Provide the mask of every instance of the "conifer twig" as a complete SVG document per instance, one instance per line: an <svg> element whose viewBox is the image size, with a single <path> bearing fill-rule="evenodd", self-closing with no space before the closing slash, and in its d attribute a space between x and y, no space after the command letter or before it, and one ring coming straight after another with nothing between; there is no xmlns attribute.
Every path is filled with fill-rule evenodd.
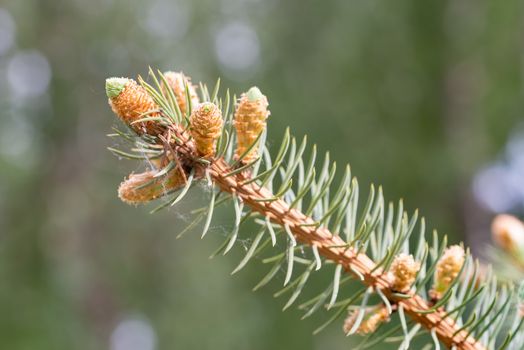
<svg viewBox="0 0 524 350"><path fill-rule="evenodd" d="M421 313L421 310L429 310L430 306L428 302L418 295L413 295L408 298L400 297L391 289L391 279L379 269L375 269L375 263L366 255L362 253L357 254L356 250L351 247L344 248L346 242L323 227L313 227L314 220L295 209L290 209L287 203L281 200L271 201L264 201L264 199L275 197L270 191L253 183L243 184L247 179L242 173L229 177L225 177L231 170L229 166L224 160L220 159L211 164L210 171L212 178L222 191L235 194L248 206L265 217L269 217L272 222L281 225L287 225L295 236L297 240L310 246L316 246L323 257L342 265L347 273L364 277L363 283L381 291L391 303L403 306L404 312L410 316L414 321L430 331L434 331L440 341L450 348L454 345L457 349L470 350L481 350L486 349L464 330L454 334L459 328L450 316L445 317L445 312L438 310L432 313Z"/></svg>
<svg viewBox="0 0 524 350"><path fill-rule="evenodd" d="M272 161L264 147L266 119L269 115L267 98L255 86L240 98L233 124L229 110L229 96L225 104L218 100L218 83L211 97L205 87L201 87L204 102L200 103L194 92L189 90L188 77L181 75L185 82L184 92L178 85L171 86L160 72L160 81L154 77L157 89L141 80L141 87L129 79L119 78L108 79L108 95L113 110L139 136L137 144L144 148L139 157L131 153L128 158L140 158L150 160L155 169L141 175L130 176L120 187L120 197L132 203L144 202L181 190L176 195L153 211L175 204L182 200L194 182L204 180L221 191L213 194L207 211L202 238L208 231L214 208L224 202L225 198L217 198L222 193L229 194L234 201L235 215L234 230L215 254L229 251L237 240L240 225L255 212L262 217L260 230L244 258L233 272L239 271L260 249L276 242L276 232L282 232L287 242L286 251L264 261L276 263L255 289L267 283L275 274L282 263L287 260L287 270L283 289L277 295L294 288L294 292L284 308L290 306L300 294L312 271L320 269L325 261L334 262L337 266L332 284L319 296L303 304L312 305L304 318L311 314L331 296L327 308L340 307L333 319L361 297L360 307L347 318L347 334L372 332L394 312L398 312L403 334L401 348L408 348L411 339L424 327L437 348L439 342L452 349L469 350L491 349L508 315L513 292L512 285L498 289L497 280L490 275L481 287L477 274L477 264L466 255L462 246L446 247L445 238L441 246L435 232L431 249L424 239L424 220L420 225L420 236L416 256L406 254L409 238L417 218L417 213L409 220L400 203L394 224L392 204L385 216L381 188L376 194L373 187L357 223L358 186L347 168L338 188L330 192L336 166L330 166L328 155L317 179L314 166L316 147L307 167L302 160L306 140L299 144L286 133L276 157ZM523 323L521 314L517 313L515 321L501 348L517 349L524 336L519 331ZM340 285L352 276L364 285L362 290L343 301L336 301ZM300 245L311 247L312 261L294 255ZM292 281L294 260L308 266L301 276ZM476 308L465 322L460 316L474 299ZM380 297L381 303L375 306L366 306L373 291ZM352 235L347 234L346 240L339 235L344 218ZM233 156L233 142L232 123L237 132L237 149ZM279 171L282 182L273 190L273 178ZM299 185L295 195L292 188L295 171ZM424 287L434 276L434 288L427 292ZM304 211L301 205L307 193L311 197ZM198 223L206 213L204 208L193 222ZM267 228L270 237L258 247ZM154 118L142 119L150 110L154 110ZM267 169L258 173L262 158ZM410 330L405 315L409 316L414 325ZM342 269L349 275L345 279L341 278ZM369 310L376 313L364 320ZM427 260L432 260L426 272ZM164 150L159 157L159 146ZM244 207L250 212L243 215Z"/></svg>

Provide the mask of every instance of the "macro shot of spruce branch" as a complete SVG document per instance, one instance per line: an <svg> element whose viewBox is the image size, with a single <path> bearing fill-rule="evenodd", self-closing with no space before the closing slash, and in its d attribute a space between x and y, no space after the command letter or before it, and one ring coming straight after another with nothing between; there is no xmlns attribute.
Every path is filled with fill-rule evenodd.
<svg viewBox="0 0 524 350"><path fill-rule="evenodd" d="M199 225L202 238L213 233L211 224L216 207L229 205L234 212L234 227L212 256L228 254L245 237L251 238L245 254L232 273L239 273L249 262L258 261L268 265L268 272L253 289L257 290L266 285L281 271L285 272L284 283L274 296L285 298L283 309L297 305L307 318L317 312L328 312L330 317L313 332L317 333L335 323L346 335L360 337L359 349L366 349L383 342L390 342L402 349L409 349L415 336L428 339L424 349L522 349L524 345L523 313L520 309L524 294L510 279L499 279L490 267L483 267L463 245L448 245L446 236L427 231L425 221L418 212L406 213L401 200L395 204L384 199L382 188L372 186L367 193L361 189L349 166L340 166L330 161L329 154L319 154L308 138L296 139L287 128L281 135L268 135L266 125L273 118L286 118L269 109L269 93L253 87L237 96L220 88L219 80L211 90L204 84L196 84L184 73L151 71L147 79L110 78L106 80L106 91L111 108L126 127L115 130L110 136L120 138L129 145L128 149L109 148L118 157L147 162L149 171L129 174L120 185L117 195L126 203L136 205L156 200L159 204L152 212L175 206L192 194L192 188L201 183L209 193L208 205L193 211L193 221L180 230L180 234ZM302 293L308 289L308 279L316 274L328 274L330 282L312 298L302 298ZM254 222L259 228L253 232L242 230L248 220ZM269 141L279 143L278 151L272 155L266 146Z"/></svg>

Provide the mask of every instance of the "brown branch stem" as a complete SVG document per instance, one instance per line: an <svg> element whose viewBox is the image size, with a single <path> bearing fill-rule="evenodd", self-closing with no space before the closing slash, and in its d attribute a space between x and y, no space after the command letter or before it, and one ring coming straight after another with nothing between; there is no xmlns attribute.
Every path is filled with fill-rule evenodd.
<svg viewBox="0 0 524 350"><path fill-rule="evenodd" d="M242 184L246 178L243 174L228 177L224 176L231 171L230 165L221 159L214 162L209 168L209 172L214 181L222 191L235 195L253 210L269 218L272 222L283 226L287 225L298 241L311 246L317 246L319 253L327 259L331 260L343 266L346 272L357 278L362 275L364 284L375 289L380 289L390 302L403 307L404 311L414 321L430 331L434 330L439 340L449 348L454 347L464 350L485 350L484 346L464 330L457 333L459 327L451 317L445 317L445 311L439 310L432 313L421 313L420 310L430 310L430 304L420 296L415 294L406 299L395 294L391 287L391 282L387 275L380 269L374 269L375 265L374 261L365 254L359 253L352 247L344 247L347 243L337 235L332 234L327 228L306 225L315 223L313 219L294 209L290 209L287 203L282 200L262 201L266 199L273 198L273 194L267 189L256 184Z"/></svg>
<svg viewBox="0 0 524 350"><path fill-rule="evenodd" d="M253 210L268 218L274 223L288 227L294 235L297 241L312 246L317 246L319 254L332 261L343 266L346 272L359 279L367 286L381 291L391 304L402 307L405 313L414 321L429 331L435 331L437 337L448 348L454 347L458 350L486 350L485 346L480 343L465 330L457 332L460 328L451 317L446 316L444 309L428 313L421 312L421 310L431 310L431 304L419 295L413 294L409 298L401 297L392 290L390 277L380 268L375 268L375 262L365 254L359 253L352 247L347 247L347 242L324 227L317 227L314 220L310 217L295 209L291 209L287 203L281 199L273 200L274 194L266 188L255 183L243 184L249 177L244 173L227 176L233 169L224 159L216 159L208 167L195 161L196 157L193 142L186 133L182 132L175 127L174 132L178 137L179 142L174 142L177 153L183 157L186 163L195 170L197 178L203 178L206 170L222 191L235 195Z"/></svg>

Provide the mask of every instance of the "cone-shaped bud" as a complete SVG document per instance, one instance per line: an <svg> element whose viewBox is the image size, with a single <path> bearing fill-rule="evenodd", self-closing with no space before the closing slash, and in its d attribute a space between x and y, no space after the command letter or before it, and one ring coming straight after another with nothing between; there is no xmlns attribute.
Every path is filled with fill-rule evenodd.
<svg viewBox="0 0 524 350"><path fill-rule="evenodd" d="M185 182L185 177L177 167L165 174L165 175L154 178L158 171L149 171L137 174L132 174L125 180L121 184L118 190L119 198L124 202L131 204L136 204L145 203L161 197L171 191L175 190L184 186Z"/></svg>
<svg viewBox="0 0 524 350"><path fill-rule="evenodd" d="M155 116L159 114L152 111L159 110L158 106L144 88L131 79L123 78L110 78L106 80L106 93L109 99L109 103L112 109L117 116L140 135L146 133L151 135L155 135L162 132L164 128L155 121L149 121L134 123L136 121L151 116Z"/></svg>
<svg viewBox="0 0 524 350"><path fill-rule="evenodd" d="M370 316L362 322L357 333L362 334L369 334L376 331L379 325L384 322L389 321L389 314L385 306L381 306L381 307L372 312Z"/></svg>
<svg viewBox="0 0 524 350"><path fill-rule="evenodd" d="M220 109L215 104L208 102L200 103L196 108L193 109L190 119L191 134L194 139L199 156L206 157L214 157L216 142L221 133L223 123Z"/></svg>
<svg viewBox="0 0 524 350"><path fill-rule="evenodd" d="M459 245L454 245L447 248L437 263L435 275L435 283L431 294L434 298L439 299L457 277L465 261L465 253L463 247Z"/></svg>
<svg viewBox="0 0 524 350"><path fill-rule="evenodd" d="M267 98L261 92L257 87L251 87L248 92L242 94L236 108L234 123L237 134L237 143L235 155L237 159L245 153L253 144L259 135L266 127L266 120L269 115ZM254 146L242 160L243 163L248 163L254 160L258 155L258 147Z"/></svg>
<svg viewBox="0 0 524 350"><path fill-rule="evenodd" d="M420 268L420 263L416 262L412 255L400 254L396 256L391 266L390 270L393 276L393 282L392 286L393 290L400 292L406 292L410 289L414 282L418 272Z"/></svg>
<svg viewBox="0 0 524 350"><path fill-rule="evenodd" d="M347 315L347 316L344 321L343 328L344 333L346 334L350 332L350 331L353 327L356 321L358 314L357 312L353 311L350 310Z"/></svg>
<svg viewBox="0 0 524 350"><path fill-rule="evenodd" d="M505 250L511 253L516 253L520 252L522 247L524 247L524 225L522 221L511 215L502 214L496 216L493 221L491 226L492 232L492 237L496 244Z"/></svg>
<svg viewBox="0 0 524 350"><path fill-rule="evenodd" d="M357 334L365 335L376 331L379 325L385 322L389 321L389 314L387 309L384 305L381 305L365 310L364 318L356 331ZM343 330L345 334L349 333L353 327L359 314L359 310L349 311L348 315L344 321Z"/></svg>
<svg viewBox="0 0 524 350"><path fill-rule="evenodd" d="M189 99L194 109L198 105L200 101L196 92L196 88L191 82L191 78L185 75L181 72L175 72L169 71L164 73L164 76L169 86L173 92L179 107L182 113L186 115L188 108L186 93L186 84L189 94Z"/></svg>

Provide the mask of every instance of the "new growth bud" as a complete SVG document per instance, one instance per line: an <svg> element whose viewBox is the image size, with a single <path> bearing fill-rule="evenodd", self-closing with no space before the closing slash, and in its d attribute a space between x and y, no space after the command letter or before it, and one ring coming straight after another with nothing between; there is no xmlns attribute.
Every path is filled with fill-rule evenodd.
<svg viewBox="0 0 524 350"><path fill-rule="evenodd" d="M376 331L378 327L384 322L389 321L389 314L387 309L384 305L380 305L365 311L364 318L361 323L358 327L356 331L357 334L365 335ZM344 333L347 334L351 331L357 319L359 313L359 309L349 312L344 322L343 329Z"/></svg>
<svg viewBox="0 0 524 350"><path fill-rule="evenodd" d="M520 219L510 215L503 214L495 216L491 226L492 232L492 237L495 243L503 249L514 254L519 254L522 247L524 247L524 225Z"/></svg>
<svg viewBox="0 0 524 350"><path fill-rule="evenodd" d="M393 282L392 286L393 290L404 293L409 291L414 282L418 272L420 268L420 263L415 261L412 255L400 254L396 256L391 266L390 270L393 276Z"/></svg>
<svg viewBox="0 0 524 350"><path fill-rule="evenodd" d="M237 146L235 154L237 159L247 151L253 144L266 127L266 120L269 115L267 98L261 92L257 87L251 87L248 92L242 94L236 109L234 123L237 134ZM254 160L258 155L258 147L254 146L242 160L243 163L248 163Z"/></svg>
<svg viewBox="0 0 524 350"><path fill-rule="evenodd" d="M186 114L188 110L188 100L186 94L186 84L189 94L189 99L194 109L200 103L195 87L191 82L191 78L187 76L180 72L175 72L169 71L164 73L164 76L169 86L172 90L175 96L178 105L182 113ZM166 88L163 86L164 90Z"/></svg>
<svg viewBox="0 0 524 350"><path fill-rule="evenodd" d="M208 102L204 102L196 107L191 114L190 119L191 134L195 141L197 152L199 156L206 157L213 157L215 154L215 150L216 142L221 133L223 123L220 109L215 104Z"/></svg>
<svg viewBox="0 0 524 350"><path fill-rule="evenodd" d="M439 299L447 290L452 283L458 276L461 270L465 260L465 253L463 247L459 245L454 245L447 248L437 263L435 275L435 281L432 293L434 298Z"/></svg>
<svg viewBox="0 0 524 350"><path fill-rule="evenodd" d="M169 192L182 187L185 183L185 177L178 168L174 168L165 175L155 178L158 171L149 171L142 173L129 175L128 179L124 180L119 187L118 192L119 198L124 202L131 204L136 204L145 203L161 197Z"/></svg>
<svg viewBox="0 0 524 350"><path fill-rule="evenodd" d="M131 79L125 78L110 78L106 80L106 93L109 99L109 103L114 113L126 124L136 131L139 135L144 134L157 135L163 131L163 127L154 121L148 121L133 123L136 121L151 116L157 116L158 106L144 88Z"/></svg>

